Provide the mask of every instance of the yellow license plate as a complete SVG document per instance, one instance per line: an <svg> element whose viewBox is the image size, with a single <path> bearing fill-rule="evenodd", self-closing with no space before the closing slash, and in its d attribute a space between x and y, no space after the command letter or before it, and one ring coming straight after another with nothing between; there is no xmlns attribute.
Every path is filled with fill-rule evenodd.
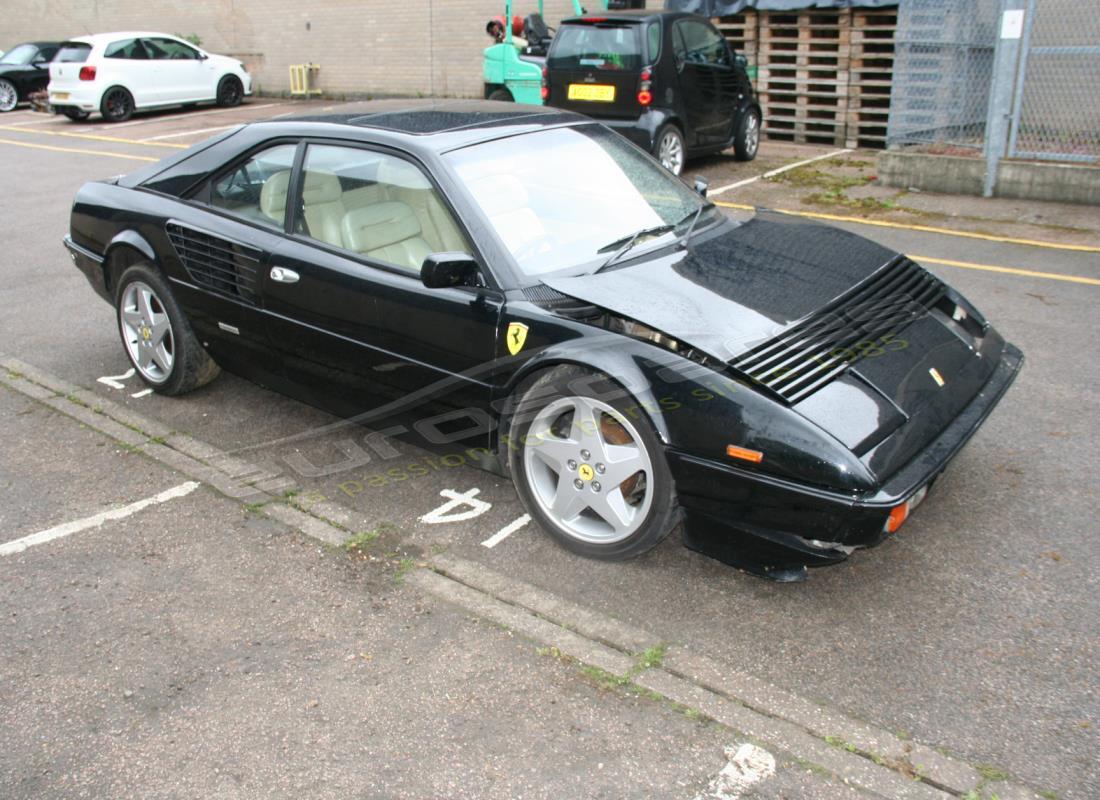
<svg viewBox="0 0 1100 800"><path fill-rule="evenodd" d="M611 85L577 84L570 84L568 91L568 100L575 100L605 102L613 102L615 99L615 86Z"/></svg>
<svg viewBox="0 0 1100 800"><path fill-rule="evenodd" d="M71 95L67 92L55 92L52 96L54 100L68 100Z"/></svg>

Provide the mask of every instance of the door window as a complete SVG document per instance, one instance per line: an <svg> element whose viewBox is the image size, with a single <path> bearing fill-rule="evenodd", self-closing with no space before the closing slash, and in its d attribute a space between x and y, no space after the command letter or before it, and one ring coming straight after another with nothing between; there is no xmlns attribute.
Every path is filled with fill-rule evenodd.
<svg viewBox="0 0 1100 800"><path fill-rule="evenodd" d="M198 51L181 42L166 38L148 38L144 40L147 48L150 52L152 58L160 60L196 60L200 57Z"/></svg>
<svg viewBox="0 0 1100 800"><path fill-rule="evenodd" d="M127 39L114 42L110 44L104 49L104 58L139 60L147 60L148 56L141 42L137 39Z"/></svg>
<svg viewBox="0 0 1100 800"><path fill-rule="evenodd" d="M283 228L287 196L297 144L280 144L262 151L212 181L209 194L211 206L239 217L271 227Z"/></svg>
<svg viewBox="0 0 1100 800"><path fill-rule="evenodd" d="M301 201L296 232L316 240L410 272L419 272L425 257L432 253L450 251L473 252L456 221L420 168L401 158L364 149L325 145L310 145L305 158Z"/></svg>
<svg viewBox="0 0 1100 800"><path fill-rule="evenodd" d="M677 57L690 63L729 66L729 52L724 39L717 31L708 24L694 20L681 20L676 23L676 28L682 38L677 39Z"/></svg>

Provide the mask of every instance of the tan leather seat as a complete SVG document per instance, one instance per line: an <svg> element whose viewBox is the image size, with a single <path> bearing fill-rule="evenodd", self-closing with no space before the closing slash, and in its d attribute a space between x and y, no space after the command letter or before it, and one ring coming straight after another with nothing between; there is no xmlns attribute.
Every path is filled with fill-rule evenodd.
<svg viewBox="0 0 1100 800"><path fill-rule="evenodd" d="M342 232L346 247L370 258L418 272L424 260L433 250L421 235L421 228L415 212L407 205L399 202L384 202L349 211L343 218Z"/></svg>
<svg viewBox="0 0 1100 800"><path fill-rule="evenodd" d="M434 252L454 251L469 252L471 248L459 230L452 216L439 199L432 185L418 168L397 158L387 157L381 160L378 166L376 179L379 185L384 186L386 195L389 200L403 203L413 209L421 228L421 235L429 244Z"/></svg>
<svg viewBox="0 0 1100 800"><path fill-rule="evenodd" d="M272 175L263 185L260 196L260 208L262 213L282 226L284 220L291 170L283 170Z"/></svg>
<svg viewBox="0 0 1100 800"><path fill-rule="evenodd" d="M305 221L311 238L339 247L347 246L342 235L342 224L346 210L341 200L343 192L339 179L335 174L317 171L306 171L304 175L304 182L302 192Z"/></svg>

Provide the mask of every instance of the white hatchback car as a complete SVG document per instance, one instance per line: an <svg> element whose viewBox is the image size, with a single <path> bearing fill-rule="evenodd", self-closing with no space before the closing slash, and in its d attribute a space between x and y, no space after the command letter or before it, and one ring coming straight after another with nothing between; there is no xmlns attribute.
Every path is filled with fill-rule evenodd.
<svg viewBox="0 0 1100 800"><path fill-rule="evenodd" d="M252 92L252 81L242 63L233 58L208 53L179 38L162 33L121 32L78 37L65 42L50 65L49 102L51 109L78 121L98 110L106 121L119 122L126 120L137 110L212 101L222 106L234 106Z"/></svg>

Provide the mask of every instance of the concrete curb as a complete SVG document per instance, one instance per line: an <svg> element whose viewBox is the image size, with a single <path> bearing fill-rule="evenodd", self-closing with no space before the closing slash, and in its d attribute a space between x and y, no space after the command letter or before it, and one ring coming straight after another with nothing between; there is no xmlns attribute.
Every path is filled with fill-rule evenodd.
<svg viewBox="0 0 1100 800"><path fill-rule="evenodd" d="M1002 800L1042 800L1025 786L1008 782L987 783L976 768L919 744L904 741L888 731L854 719L761 680L675 646L666 648L660 664L642 670L636 656L661 643L657 636L465 559L442 555L409 576L409 583L475 614L555 648L562 653L702 713L727 726L817 766L855 787L888 798L998 797ZM106 436L236 500L257 504L257 511L329 546L341 546L354 532L369 527L361 514L331 501L289 503L275 492L293 483L184 434L180 434L89 391L76 387L17 359L0 357L0 383L84 424Z"/></svg>

